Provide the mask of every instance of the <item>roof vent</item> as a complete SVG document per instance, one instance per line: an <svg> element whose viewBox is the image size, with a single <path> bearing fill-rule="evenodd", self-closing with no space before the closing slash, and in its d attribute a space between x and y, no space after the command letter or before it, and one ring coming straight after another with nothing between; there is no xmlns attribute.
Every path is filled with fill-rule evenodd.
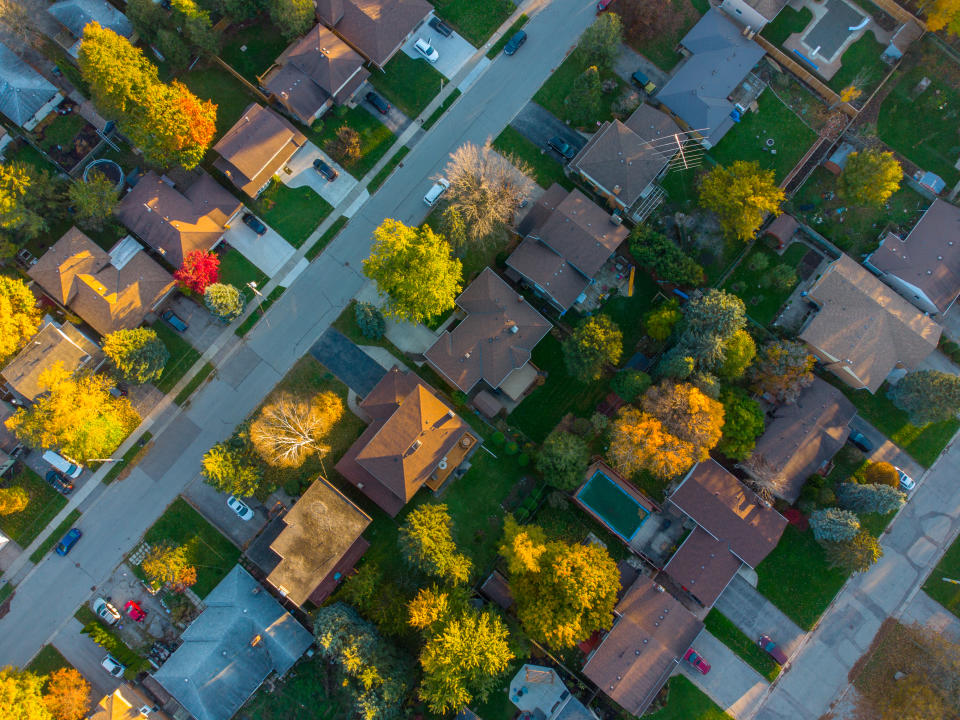
<svg viewBox="0 0 960 720"><path fill-rule="evenodd" d="M521 303L525 300L524 299L522 295L518 295L517 297L517 301L520 303Z"/></svg>
<svg viewBox="0 0 960 720"><path fill-rule="evenodd" d="M418 439L413 442L410 448L411 452L415 452L417 450L422 446L422 442Z"/></svg>
<svg viewBox="0 0 960 720"><path fill-rule="evenodd" d="M941 261L943 260L943 256L942 255L938 255L937 259Z"/></svg>
<svg viewBox="0 0 960 720"><path fill-rule="evenodd" d="M519 329L517 325L515 324L510 327L510 332L514 334L517 334Z"/></svg>

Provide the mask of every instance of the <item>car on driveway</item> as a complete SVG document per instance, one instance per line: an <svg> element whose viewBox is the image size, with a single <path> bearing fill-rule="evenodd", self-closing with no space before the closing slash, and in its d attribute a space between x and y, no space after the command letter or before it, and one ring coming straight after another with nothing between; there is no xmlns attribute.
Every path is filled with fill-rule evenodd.
<svg viewBox="0 0 960 720"><path fill-rule="evenodd" d="M171 308L162 313L161 318L172 327L179 332L183 333L189 328L188 324L179 317L175 313Z"/></svg>
<svg viewBox="0 0 960 720"><path fill-rule="evenodd" d="M98 597L94 604L93 608L96 615L108 625L113 625L122 618L120 613L115 607L102 597Z"/></svg>
<svg viewBox="0 0 960 720"><path fill-rule="evenodd" d="M337 179L338 175L338 171L325 162L322 158L316 158L313 162L313 167L322 177L331 182Z"/></svg>
<svg viewBox="0 0 960 720"><path fill-rule="evenodd" d="M449 37L452 35L453 29L438 17L433 15L429 22L429 26L435 30L444 37Z"/></svg>
<svg viewBox="0 0 960 720"><path fill-rule="evenodd" d="M648 94L652 94L656 91L657 87L641 70L638 70L631 75L631 78L636 85L642 89Z"/></svg>
<svg viewBox="0 0 960 720"><path fill-rule="evenodd" d="M227 504L230 509L234 511L241 520L248 521L254 517L254 511L242 501L234 496L231 495L227 500Z"/></svg>
<svg viewBox="0 0 960 720"><path fill-rule="evenodd" d="M379 112L384 115L385 115L389 112L391 107L388 102L372 90L365 95L365 99Z"/></svg>
<svg viewBox="0 0 960 720"><path fill-rule="evenodd" d="M563 157L566 160L571 160L576 154L575 148L558 136L553 136L548 141L548 146Z"/></svg>
<svg viewBox="0 0 960 720"><path fill-rule="evenodd" d="M711 666L703 660L703 659L692 647L685 652L684 659L686 661L702 674L705 675L709 673Z"/></svg>
<svg viewBox="0 0 960 720"><path fill-rule="evenodd" d="M82 536L82 531L77 528L72 528L55 547L55 553L61 556L66 556L77 542Z"/></svg>
<svg viewBox="0 0 960 720"><path fill-rule="evenodd" d="M525 42L527 38L526 32L522 30L518 30L508 41L504 47L503 53L508 56L512 56Z"/></svg>
<svg viewBox="0 0 960 720"><path fill-rule="evenodd" d="M45 478L46 482L63 495L68 495L74 490L74 484L62 474L55 470L51 470L46 473Z"/></svg>
<svg viewBox="0 0 960 720"><path fill-rule="evenodd" d="M122 678L126 667L110 654L107 654L101 662L101 666L111 675L118 678Z"/></svg>
<svg viewBox="0 0 960 720"><path fill-rule="evenodd" d="M439 58L439 54L436 49L431 46L430 43L422 38L418 38L415 43L414 48L419 54L432 63L436 63Z"/></svg>
<svg viewBox="0 0 960 720"><path fill-rule="evenodd" d="M848 437L848 442L852 444L863 452L866 453L870 452L874 449L873 444L866 436L861 433L853 430Z"/></svg>
<svg viewBox="0 0 960 720"><path fill-rule="evenodd" d="M787 664L787 657L781 648L767 635L762 635L757 642L758 646L770 655L778 665L783 666Z"/></svg>
<svg viewBox="0 0 960 720"><path fill-rule="evenodd" d="M264 223L251 213L245 213L242 217L243 222L258 235L262 236L266 234L267 228Z"/></svg>
<svg viewBox="0 0 960 720"><path fill-rule="evenodd" d="M899 467L895 466L894 467L898 474L899 480L899 487L902 492L909 493L915 489L916 485L916 481L903 470Z"/></svg>

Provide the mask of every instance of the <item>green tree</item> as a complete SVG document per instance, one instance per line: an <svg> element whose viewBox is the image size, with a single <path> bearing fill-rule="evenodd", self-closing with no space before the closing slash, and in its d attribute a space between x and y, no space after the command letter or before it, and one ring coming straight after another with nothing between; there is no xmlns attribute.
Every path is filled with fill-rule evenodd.
<svg viewBox="0 0 960 720"><path fill-rule="evenodd" d="M212 7L220 14L228 16L237 22L253 18L265 9L268 4L265 0L211 0Z"/></svg>
<svg viewBox="0 0 960 720"><path fill-rule="evenodd" d="M201 8L192 0L171 0L171 18L174 23L183 30L184 35L192 46L207 56L216 55L219 50L219 35L213 28L209 13Z"/></svg>
<svg viewBox="0 0 960 720"><path fill-rule="evenodd" d="M383 316L379 309L371 303L363 302L357 302L355 305L355 319L362 335L367 338L376 340L383 338L385 331L385 321Z"/></svg>
<svg viewBox="0 0 960 720"><path fill-rule="evenodd" d="M6 360L16 353L39 328L41 314L37 306L36 298L22 280L4 275L0 275L0 363L5 364Z"/></svg>
<svg viewBox="0 0 960 720"><path fill-rule="evenodd" d="M646 391L650 386L652 381L648 374L640 371L627 368L619 371L615 374L611 383L611 387L618 396L626 402L631 402Z"/></svg>
<svg viewBox="0 0 960 720"><path fill-rule="evenodd" d="M669 338L676 324L682 319L683 315L679 307L679 302L675 299L670 299L647 313L644 317L644 326L648 335L655 340L663 341Z"/></svg>
<svg viewBox="0 0 960 720"><path fill-rule="evenodd" d="M839 505L843 508L860 513L876 513L884 515L899 509L906 501L906 495L898 489L884 484L858 484L849 482L839 484L836 488L836 497Z"/></svg>
<svg viewBox="0 0 960 720"><path fill-rule="evenodd" d="M375 282L379 291L387 296L386 314L415 323L420 323L437 316L454 306L456 297L461 289L462 263L451 256L449 244L427 226L421 229L406 226L398 221L387 218L374 232L374 241L370 254L363 262L364 274Z"/></svg>
<svg viewBox="0 0 960 720"><path fill-rule="evenodd" d="M796 402L803 390L813 383L814 377L812 372L816 359L802 343L790 340L779 340L767 343L762 349L750 371L749 376L753 390L759 394L769 394L777 403L791 403Z"/></svg>
<svg viewBox="0 0 960 720"><path fill-rule="evenodd" d="M52 720L52 716L43 701L42 696L42 691L46 678L39 676L32 672L19 670L11 665L0 669L0 716L6 720Z"/></svg>
<svg viewBox="0 0 960 720"><path fill-rule="evenodd" d="M838 194L846 201L854 205L880 207L898 190L903 176L903 171L900 164L891 152L872 149L868 149L860 152L853 152L848 155L846 164L838 181Z"/></svg>
<svg viewBox="0 0 960 720"><path fill-rule="evenodd" d="M222 441L211 448L202 459L202 473L205 482L220 491L240 497L249 497L260 491L263 484L263 471L259 464L253 461L248 450Z"/></svg>
<svg viewBox="0 0 960 720"><path fill-rule="evenodd" d="M591 316L577 325L569 338L564 341L563 346L565 365L569 374L584 383L597 380L601 378L607 365L617 365L622 354L623 335L619 327L606 315Z"/></svg>
<svg viewBox="0 0 960 720"><path fill-rule="evenodd" d="M659 378L669 378L677 380L687 380L695 370L696 364L693 358L686 354L686 349L678 345L663 355L656 367L656 376Z"/></svg>
<svg viewBox="0 0 960 720"><path fill-rule="evenodd" d="M685 325L676 345L665 357L671 356L690 357L694 362L694 370L714 372L723 367L728 350L732 349L735 353L742 351L743 337L737 335L746 327L746 316L744 302L737 296L722 290L710 289L705 292L696 294L686 304L683 310Z"/></svg>
<svg viewBox="0 0 960 720"><path fill-rule="evenodd" d="M99 23L91 22L84 29L83 41L80 46L77 59L82 76L89 86L92 99L102 114L111 118L123 118L142 111L141 99L147 95L152 88L160 83L156 66L137 48L126 39L109 29L101 27Z"/></svg>
<svg viewBox="0 0 960 720"><path fill-rule="evenodd" d="M210 312L227 322L234 320L243 314L246 303L245 298L238 288L230 284L220 283L213 283L204 288L204 303Z"/></svg>
<svg viewBox="0 0 960 720"><path fill-rule="evenodd" d="M816 540L830 542L845 542L852 539L860 531L860 521L855 513L837 508L827 508L814 511L809 518L810 527Z"/></svg>
<svg viewBox="0 0 960 720"><path fill-rule="evenodd" d="M30 499L29 493L22 486L9 486L11 487L0 488L0 516L10 515L22 511L28 506Z"/></svg>
<svg viewBox="0 0 960 720"><path fill-rule="evenodd" d="M756 345L751 335L745 330L739 330L729 337L724 344L724 359L716 371L721 378L728 380L735 380L742 377L752 362L756 354Z"/></svg>
<svg viewBox="0 0 960 720"><path fill-rule="evenodd" d="M78 224L85 228L95 231L101 230L110 218L113 210L119 200L119 193L114 183L103 174L97 170L90 172L86 181L78 180L71 184L68 191L69 200L76 213Z"/></svg>
<svg viewBox="0 0 960 720"><path fill-rule="evenodd" d="M160 377L170 356L168 349L152 328L120 329L104 337L103 345L104 352L126 381L138 384L150 382Z"/></svg>
<svg viewBox="0 0 960 720"><path fill-rule="evenodd" d="M597 66L590 66L585 69L583 73L574 80L570 93L564 100L567 116L572 123L577 126L585 126L590 125L602 114L602 86Z"/></svg>
<svg viewBox="0 0 960 720"><path fill-rule="evenodd" d="M758 402L753 399L741 388L729 387L721 391L720 400L724 408L724 421L721 439L716 448L727 457L734 460L744 460L749 456L755 446L756 440L765 430L765 416Z"/></svg>
<svg viewBox="0 0 960 720"><path fill-rule="evenodd" d="M772 288L783 291L791 290L796 284L798 280L795 269L787 264L778 264L765 274L761 282L763 286Z"/></svg>
<svg viewBox="0 0 960 720"><path fill-rule="evenodd" d="M758 163L737 160L727 167L717 165L705 175L700 185L699 196L701 205L715 213L725 233L729 237L744 241L751 240L768 214L778 215L785 196L783 192L775 183L773 171L762 169Z"/></svg>
<svg viewBox="0 0 960 720"><path fill-rule="evenodd" d="M313 0L270 0L269 7L271 19L287 40L292 40L305 34L315 23L315 8Z"/></svg>
<svg viewBox="0 0 960 720"><path fill-rule="evenodd" d="M685 286L696 286L702 283L704 276L703 268L689 256L673 241L661 233L646 225L636 225L629 238L631 253L639 264L646 268L660 280Z"/></svg>
<svg viewBox="0 0 960 720"><path fill-rule="evenodd" d="M57 216L60 204L58 181L45 171L41 171L20 162L0 163L0 229L12 232L19 238L26 240L33 239L49 228L51 216Z"/></svg>
<svg viewBox="0 0 960 720"><path fill-rule="evenodd" d="M899 475L895 467L891 464L887 462L870 462L864 473L865 479L868 484L879 484L888 485L895 488L899 488Z"/></svg>
<svg viewBox="0 0 960 720"><path fill-rule="evenodd" d="M548 436L536 456L536 468L549 484L561 490L574 490L583 480L583 474L586 469L590 454L589 447L583 438L561 430L554 430Z"/></svg>
<svg viewBox="0 0 960 720"><path fill-rule="evenodd" d="M462 214L457 208L452 206L446 208L441 215L441 232L445 236L452 247L458 252L464 250L467 246L469 242L469 236L467 227Z"/></svg>
<svg viewBox="0 0 960 720"><path fill-rule="evenodd" d="M912 424L919 426L954 418L960 410L960 377L955 375L933 370L919 370L908 373L886 392L895 406L908 413Z"/></svg>
<svg viewBox="0 0 960 720"><path fill-rule="evenodd" d="M141 568L147 576L157 587L168 586L176 592L182 592L196 583L197 579L197 569L191 562L187 547L182 545L174 545L168 542L161 542L150 547L141 563Z"/></svg>
<svg viewBox="0 0 960 720"><path fill-rule="evenodd" d="M156 32L156 36L153 44L172 68L181 70L186 69L192 58L190 49L182 35L172 28L160 27ZM149 3L153 5L153 0L142 0ZM154 6L159 8L159 4Z"/></svg>
<svg viewBox="0 0 960 720"><path fill-rule="evenodd" d="M843 569L850 573L863 572L869 569L883 555L883 551L876 539L865 530L861 530L849 540L837 542L827 542L823 543L829 566Z"/></svg>
<svg viewBox="0 0 960 720"><path fill-rule="evenodd" d="M454 585L464 583L469 579L473 564L468 557L458 552L452 537L452 522L445 504L425 503L411 511L400 528L398 540L401 552L405 560L412 566L431 576L442 579Z"/></svg>
<svg viewBox="0 0 960 720"><path fill-rule="evenodd" d="M589 63L607 69L611 69L620 52L620 45L622 38L622 26L619 16L614 13L608 12L601 15L582 33L578 42L578 50L583 53Z"/></svg>

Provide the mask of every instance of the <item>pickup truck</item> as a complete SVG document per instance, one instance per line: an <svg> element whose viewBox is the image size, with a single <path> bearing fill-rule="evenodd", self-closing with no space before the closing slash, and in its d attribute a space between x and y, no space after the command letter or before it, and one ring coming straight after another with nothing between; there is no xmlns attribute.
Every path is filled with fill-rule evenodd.
<svg viewBox="0 0 960 720"><path fill-rule="evenodd" d="M451 27L445 23L437 16L433 16L429 22L429 26L445 37L450 37L453 31Z"/></svg>

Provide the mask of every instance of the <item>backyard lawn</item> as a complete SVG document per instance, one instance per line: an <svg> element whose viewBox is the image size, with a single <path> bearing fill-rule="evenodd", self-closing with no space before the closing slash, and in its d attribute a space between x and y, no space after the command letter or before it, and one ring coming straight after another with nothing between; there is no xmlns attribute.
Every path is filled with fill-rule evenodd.
<svg viewBox="0 0 960 720"><path fill-rule="evenodd" d="M953 543L931 573L923 587L925 592L955 615L960 617L960 584L946 582L943 578L949 578L953 580L960 580L960 537Z"/></svg>
<svg viewBox="0 0 960 720"><path fill-rule="evenodd" d="M731 720L729 715L725 712L683 675L674 675L668 682L668 697L666 705L658 711L644 715L645 720Z"/></svg>
<svg viewBox="0 0 960 720"><path fill-rule="evenodd" d="M628 361L633 354L639 342L645 335L642 319L643 314L653 307L653 300L659 289L652 277L643 270L638 268L635 274L633 296L617 295L610 298L603 306L601 312L606 315L617 324L623 334L623 352L622 363Z"/></svg>
<svg viewBox="0 0 960 720"><path fill-rule="evenodd" d="M576 545L585 542L590 532L605 543L608 551L616 562L631 555L621 539L616 536L572 501L564 493L565 499L562 505L553 498L541 503L531 522L543 528L551 538L557 538Z"/></svg>
<svg viewBox="0 0 960 720"><path fill-rule="evenodd" d="M776 18L761 30L760 35L774 45L781 47L791 34L802 32L814 17L809 8L803 7L798 11L787 5L777 14Z"/></svg>
<svg viewBox="0 0 960 720"><path fill-rule="evenodd" d="M269 278L235 248L224 249L222 244L217 250L220 258L219 275L219 282L233 285L243 292L248 301L253 298L254 293L247 283L254 282L261 288Z"/></svg>
<svg viewBox="0 0 960 720"><path fill-rule="evenodd" d="M446 79L425 60L411 58L401 51L397 53L386 65L383 72L376 72L371 75L370 81L379 92L412 120L418 116L441 89L441 84L446 84Z"/></svg>
<svg viewBox="0 0 960 720"><path fill-rule="evenodd" d="M747 636L732 622L717 610L712 608L704 620L706 629L761 675L771 682L780 674L780 666L761 648L757 644L756 640Z"/></svg>
<svg viewBox="0 0 960 720"><path fill-rule="evenodd" d="M456 29L456 31L477 48L484 44L497 28L507 20L516 8L512 0L432 0L436 14Z"/></svg>
<svg viewBox="0 0 960 720"><path fill-rule="evenodd" d="M708 0L618 0L619 5L633 5L629 12L645 18L646 22L637 23L634 27L625 27L625 42L663 70L669 72L679 63L682 57L677 51L678 44L690 29L710 7Z"/></svg>
<svg viewBox="0 0 960 720"><path fill-rule="evenodd" d="M254 85L258 85L258 76L264 74L288 45L287 41L266 14L255 22L228 35L220 53L220 58Z"/></svg>
<svg viewBox="0 0 960 720"><path fill-rule="evenodd" d="M276 683L270 692L265 685L244 705L238 715L249 720L290 720L295 717L304 720L349 720L351 703L350 698L342 698L334 691L333 695L327 691L327 686L336 689L335 683L325 683L325 675L332 671L331 665L317 655L298 665L295 673L291 673L283 682Z"/></svg>
<svg viewBox="0 0 960 720"><path fill-rule="evenodd" d="M809 248L801 243L792 243L781 256L760 244L756 244L750 254L738 264L725 283L724 289L734 293L744 301L749 316L763 326L769 325L775 318L797 283L797 276L787 287L777 286L769 282L773 276L771 271L781 264L796 270ZM755 270L750 266L754 262L759 262L760 257L766 258L766 265L763 269Z"/></svg>
<svg viewBox="0 0 960 720"><path fill-rule="evenodd" d="M66 149L72 148L74 139L79 132L84 128L87 122L79 113L73 112L66 115L54 115L52 121L42 129L42 139L38 140L38 145L47 152L59 145Z"/></svg>
<svg viewBox="0 0 960 720"><path fill-rule="evenodd" d="M555 159L554 155L540 147L522 135L515 129L508 125L493 142L493 147L502 154L511 154L528 163L533 168L533 179L541 188L548 189L552 184L557 183L568 189L573 189L573 183L565 174L562 165Z"/></svg>
<svg viewBox="0 0 960 720"><path fill-rule="evenodd" d="M225 69L212 65L199 65L179 78L198 98L210 100L217 105L216 130L216 140L234 125L249 105L258 100L248 92L245 86Z"/></svg>
<svg viewBox="0 0 960 720"><path fill-rule="evenodd" d="M891 68L880 57L886 47L878 42L872 32L868 31L843 52L841 67L827 84L837 93L852 85L861 90L861 99L866 100L879 85Z"/></svg>
<svg viewBox="0 0 960 720"><path fill-rule="evenodd" d="M158 390L166 394L171 391L183 376L194 364L200 357L200 353L184 338L162 321L157 321L151 327L155 331L170 353L170 357L159 380L155 384Z"/></svg>
<svg viewBox="0 0 960 720"><path fill-rule="evenodd" d="M328 153L327 144L336 137L337 131L344 126L350 127L358 133L360 140L360 155L358 159L344 162L339 156L333 158L358 180L365 176L393 145L396 137L388 128L363 107L359 105L353 108L335 109L316 122L308 132L309 140Z"/></svg>
<svg viewBox="0 0 960 720"><path fill-rule="evenodd" d="M567 121L567 106L565 101L578 77L583 74L589 63L585 55L579 51L573 51L552 74L533 97L534 101L550 112L562 121ZM611 80L616 81L616 90L608 94L602 94L599 114L584 124L591 132L595 131L595 123L612 120L611 102L617 99L625 82L611 70L600 70L600 81Z"/></svg>
<svg viewBox="0 0 960 720"><path fill-rule="evenodd" d="M274 180L264 192L254 201L248 202L248 206L268 225L275 230L295 248L299 248L309 237L332 210L332 206L308 186L292 188Z"/></svg>
<svg viewBox="0 0 960 720"><path fill-rule="evenodd" d="M28 493L29 499L27 507L22 511L0 517L0 529L15 542L24 548L46 527L66 504L68 500L49 485L30 468L23 466L19 472L3 483L3 487L21 487Z"/></svg>

